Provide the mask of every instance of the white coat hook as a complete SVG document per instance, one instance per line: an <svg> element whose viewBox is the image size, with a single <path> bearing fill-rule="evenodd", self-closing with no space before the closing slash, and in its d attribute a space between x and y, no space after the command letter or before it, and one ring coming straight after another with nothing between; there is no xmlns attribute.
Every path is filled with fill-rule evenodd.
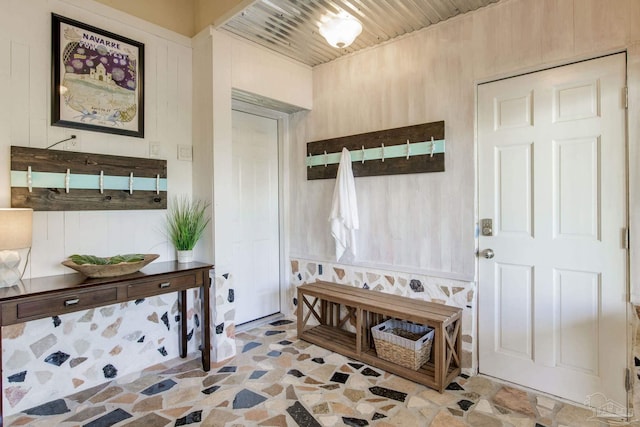
<svg viewBox="0 0 640 427"><path fill-rule="evenodd" d="M70 169L68 169L66 170L65 181L65 191L68 195L69 192L70 182Z"/></svg>
<svg viewBox="0 0 640 427"><path fill-rule="evenodd" d="M406 143L407 145L407 152L406 159L408 160L410 157L410 142L408 138Z"/></svg>
<svg viewBox="0 0 640 427"><path fill-rule="evenodd" d="M362 153L362 164L366 163L365 162L365 149L363 144L361 149Z"/></svg>
<svg viewBox="0 0 640 427"><path fill-rule="evenodd" d="M31 166L28 166L27 175L27 184L29 193L32 193L33 180L32 177L32 170Z"/></svg>
<svg viewBox="0 0 640 427"><path fill-rule="evenodd" d="M385 160L385 147L383 143L381 145L381 159L383 163Z"/></svg>
<svg viewBox="0 0 640 427"><path fill-rule="evenodd" d="M132 194L133 192L133 183L134 177L133 172L130 173L129 182L129 193Z"/></svg>
<svg viewBox="0 0 640 427"><path fill-rule="evenodd" d="M433 157L435 145L434 138L432 135L431 140L431 148L430 157Z"/></svg>
<svg viewBox="0 0 640 427"><path fill-rule="evenodd" d="M324 166L327 167L328 161L328 155L325 149L324 154Z"/></svg>
<svg viewBox="0 0 640 427"><path fill-rule="evenodd" d="M160 176L158 173L156 176L156 194L158 195L160 192Z"/></svg>
<svg viewBox="0 0 640 427"><path fill-rule="evenodd" d="M104 194L104 173L101 169L99 179L99 186L100 194Z"/></svg>

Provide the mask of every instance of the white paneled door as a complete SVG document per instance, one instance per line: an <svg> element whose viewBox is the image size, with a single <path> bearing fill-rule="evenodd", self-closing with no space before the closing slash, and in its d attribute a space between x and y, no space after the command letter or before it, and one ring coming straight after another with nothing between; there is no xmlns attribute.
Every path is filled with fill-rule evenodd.
<svg viewBox="0 0 640 427"><path fill-rule="evenodd" d="M235 291L236 313L236 324L241 324L280 312L280 272L279 237L278 182L278 129L276 120L234 110L232 117L233 131L232 135L233 183L234 196L230 203L234 203L233 234L233 284Z"/></svg>
<svg viewBox="0 0 640 427"><path fill-rule="evenodd" d="M479 218L492 220L491 227L480 227L479 250L479 370L483 373L591 406L605 398L626 409L627 399L624 383L627 363L626 301L628 272L626 245L627 209L624 93L626 60L623 53L480 85L478 89L478 136Z"/></svg>

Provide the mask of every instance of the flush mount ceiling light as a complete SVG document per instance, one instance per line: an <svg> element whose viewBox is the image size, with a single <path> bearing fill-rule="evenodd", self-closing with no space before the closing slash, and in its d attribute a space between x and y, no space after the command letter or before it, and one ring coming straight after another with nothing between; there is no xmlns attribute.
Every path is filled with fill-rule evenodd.
<svg viewBox="0 0 640 427"><path fill-rule="evenodd" d="M321 35L325 38L330 45L337 48L344 48L349 46L362 31L362 26L360 22L352 16L346 13L344 13L337 16L332 17L320 24L319 30Z"/></svg>

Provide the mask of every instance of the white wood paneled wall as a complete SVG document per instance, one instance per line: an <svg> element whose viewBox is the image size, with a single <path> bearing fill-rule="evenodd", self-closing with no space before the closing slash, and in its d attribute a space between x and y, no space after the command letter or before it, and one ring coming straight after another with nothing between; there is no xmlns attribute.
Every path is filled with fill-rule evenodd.
<svg viewBox="0 0 640 427"><path fill-rule="evenodd" d="M197 107L194 112L194 149L201 153L194 157L194 174L193 191L198 197L214 200L212 211L214 222L203 238L198 253L213 257L216 267L216 274L234 273L231 268L233 235L232 234L233 212L231 200L236 196L231 189L232 163L232 89L237 89L304 109L312 107L312 70L307 66L296 62L225 32L208 28L193 38L194 74L194 87L199 88L194 95L194 103ZM281 194L283 206L287 204L288 194ZM284 151L289 148L286 140Z"/></svg>
<svg viewBox="0 0 640 427"><path fill-rule="evenodd" d="M631 62L637 61L640 38L640 2L635 0L506 0L466 15L458 17L392 42L314 68L314 107L302 124L304 132L297 131L291 159L292 181L291 253L293 257L317 260L332 260L334 255L327 219L335 180L305 181L305 142L439 120L446 121L446 171L442 173L356 178L361 227L357 237L359 252L356 263L400 270L416 271L471 281L475 275L474 201L475 179L474 141L475 135L475 83L600 55L628 48ZM635 120L630 126L631 148L639 136ZM637 72L629 74L629 87L640 86L639 76ZM638 117L638 105L631 105L629 117ZM640 225L639 214L634 213L632 222ZM632 164L632 176L637 175L637 164ZM632 147L631 159L638 156ZM632 206L635 199L632 182Z"/></svg>
<svg viewBox="0 0 640 427"><path fill-rule="evenodd" d="M16 145L43 148L73 134L78 135L79 151L137 157L149 157L149 143L160 144L160 158L168 160L168 195L191 194L191 163L177 160L177 144L191 145L192 107L192 61L191 40L90 0L0 0L0 130L0 207L10 207L9 146ZM133 138L50 126L51 16L53 12L145 43L145 138ZM163 234L164 210L135 211L38 212L34 215L33 254L27 276L35 277L72 272L58 264L71 253L86 253L106 256L118 253L159 253L162 260L175 259L174 251Z"/></svg>

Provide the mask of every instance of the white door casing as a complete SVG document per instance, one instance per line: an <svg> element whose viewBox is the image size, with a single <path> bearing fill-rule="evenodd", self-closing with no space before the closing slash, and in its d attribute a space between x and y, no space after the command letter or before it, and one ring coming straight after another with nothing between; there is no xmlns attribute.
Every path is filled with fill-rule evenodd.
<svg viewBox="0 0 640 427"><path fill-rule="evenodd" d="M493 219L493 236L479 236L479 372L585 404L598 393L624 407L627 403L624 381L627 359L626 307L628 269L624 238L627 222L625 108L622 96L626 81L626 59L623 53L484 84L478 86L478 199L479 219ZM494 259L484 258L483 251L489 248L494 251Z"/></svg>
<svg viewBox="0 0 640 427"><path fill-rule="evenodd" d="M234 110L232 114L233 139L232 150L233 189L234 197L228 202L234 204L233 237L233 284L235 291L236 313L235 324L241 324L280 312L280 260L278 184L278 124L277 120Z"/></svg>

